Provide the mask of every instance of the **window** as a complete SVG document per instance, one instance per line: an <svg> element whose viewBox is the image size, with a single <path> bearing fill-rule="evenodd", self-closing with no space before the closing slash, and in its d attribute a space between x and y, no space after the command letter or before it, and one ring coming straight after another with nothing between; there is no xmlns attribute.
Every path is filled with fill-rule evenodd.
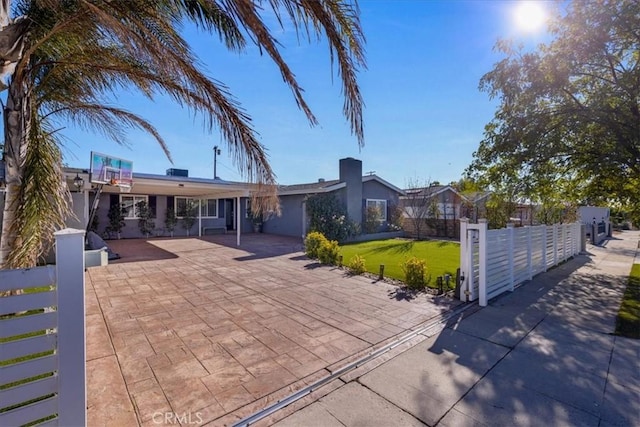
<svg viewBox="0 0 640 427"><path fill-rule="evenodd" d="M139 216L138 211L138 203L143 202L148 202L148 196L138 196L120 195L120 203L123 210L125 219L138 219Z"/></svg>
<svg viewBox="0 0 640 427"><path fill-rule="evenodd" d="M217 218L218 216L218 199L204 199L200 202L202 202L202 217Z"/></svg>
<svg viewBox="0 0 640 427"><path fill-rule="evenodd" d="M251 207L251 199L246 199L245 202L245 218L249 219L252 218Z"/></svg>
<svg viewBox="0 0 640 427"><path fill-rule="evenodd" d="M385 221L387 221L387 200L375 199L368 199L367 198L366 203L367 208L373 207L378 209L378 210L380 214L380 220L384 222Z"/></svg>
<svg viewBox="0 0 640 427"><path fill-rule="evenodd" d="M177 218L183 218L187 211L187 207L190 206L194 211L194 216L198 217L199 207L199 201L201 204L201 217L216 218L218 217L218 199L203 199L200 201L198 199L182 197L175 197L175 213Z"/></svg>
<svg viewBox="0 0 640 427"><path fill-rule="evenodd" d="M175 214L177 218L182 218L186 216L187 208L188 203L194 203L194 199L182 197L175 197Z"/></svg>

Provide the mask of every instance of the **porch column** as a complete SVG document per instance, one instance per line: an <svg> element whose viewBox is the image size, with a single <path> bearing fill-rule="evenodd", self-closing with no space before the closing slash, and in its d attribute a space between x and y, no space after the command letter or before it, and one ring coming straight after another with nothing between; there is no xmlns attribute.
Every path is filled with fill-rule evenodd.
<svg viewBox="0 0 640 427"><path fill-rule="evenodd" d="M304 239L306 235L306 201L303 201L302 204L302 238L304 241Z"/></svg>
<svg viewBox="0 0 640 427"><path fill-rule="evenodd" d="M236 234L237 246L240 246L241 224L241 211L240 213L241 200L239 196L236 199Z"/></svg>
<svg viewBox="0 0 640 427"><path fill-rule="evenodd" d="M198 236L201 237L202 237L202 220L201 209L202 199L198 199Z"/></svg>

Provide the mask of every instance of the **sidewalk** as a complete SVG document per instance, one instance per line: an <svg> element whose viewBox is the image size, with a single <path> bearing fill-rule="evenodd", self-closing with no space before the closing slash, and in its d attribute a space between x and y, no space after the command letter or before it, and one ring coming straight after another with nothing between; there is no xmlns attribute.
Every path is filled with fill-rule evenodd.
<svg viewBox="0 0 640 427"><path fill-rule="evenodd" d="M582 255L546 273L540 275L511 293L491 301L489 306L480 310L467 310L443 328L424 334L418 344L385 362L373 361L314 392L316 401L308 397L261 421L255 425L298 426L483 426L623 426L640 425L640 341L613 336L617 312L630 270L638 249L639 232L624 232L607 241L603 247L588 246L588 255Z"/></svg>

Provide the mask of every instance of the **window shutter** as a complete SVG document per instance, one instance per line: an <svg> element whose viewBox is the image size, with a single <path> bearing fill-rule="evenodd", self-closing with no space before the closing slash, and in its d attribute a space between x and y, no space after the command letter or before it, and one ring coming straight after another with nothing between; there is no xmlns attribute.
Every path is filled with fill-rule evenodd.
<svg viewBox="0 0 640 427"><path fill-rule="evenodd" d="M148 199L149 208L151 215L152 218L156 218L156 196L149 196Z"/></svg>
<svg viewBox="0 0 640 427"><path fill-rule="evenodd" d="M118 194L110 194L110 207L115 205L119 204L120 200L120 198Z"/></svg>
<svg viewBox="0 0 640 427"><path fill-rule="evenodd" d="M175 209L174 206L174 196L167 196L167 208L170 209Z"/></svg>

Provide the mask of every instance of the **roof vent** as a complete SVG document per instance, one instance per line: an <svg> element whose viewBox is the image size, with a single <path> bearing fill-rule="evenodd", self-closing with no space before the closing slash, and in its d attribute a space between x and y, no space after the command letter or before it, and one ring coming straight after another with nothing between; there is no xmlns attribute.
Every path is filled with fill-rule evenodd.
<svg viewBox="0 0 640 427"><path fill-rule="evenodd" d="M318 181L320 183L324 183L325 181L325 179L323 178L319 178Z"/></svg>

